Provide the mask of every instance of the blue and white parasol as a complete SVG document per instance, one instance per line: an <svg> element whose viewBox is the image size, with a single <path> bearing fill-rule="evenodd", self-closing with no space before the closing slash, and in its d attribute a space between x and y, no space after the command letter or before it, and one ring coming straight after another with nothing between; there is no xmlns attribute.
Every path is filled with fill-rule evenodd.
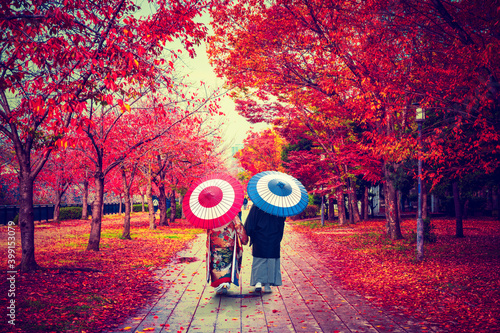
<svg viewBox="0 0 500 333"><path fill-rule="evenodd" d="M307 192L304 186L295 178L282 172L272 171L265 171L255 175L249 180L247 188L248 195L254 204L262 210L272 215L285 217L299 214L306 208L309 200Z"/></svg>

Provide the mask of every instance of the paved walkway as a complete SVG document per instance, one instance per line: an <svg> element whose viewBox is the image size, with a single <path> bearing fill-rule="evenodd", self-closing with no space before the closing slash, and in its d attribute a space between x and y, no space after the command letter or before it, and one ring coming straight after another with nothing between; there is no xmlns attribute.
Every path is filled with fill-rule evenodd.
<svg viewBox="0 0 500 333"><path fill-rule="evenodd" d="M282 268L283 286L274 287L271 294L255 293L254 288L249 286L252 257L250 247L245 247L242 271L242 282L240 287L232 286L228 295L222 296L216 295L212 287L206 284L205 248L206 234L199 235L190 248L179 253L175 261L168 267L161 271L157 275L165 290L161 297L120 326L121 333L125 327L127 332L297 332L433 332L437 330L409 318L385 311L372 305L363 297L354 292L346 290L336 283L336 277L321 263L328 258L315 251L314 247L308 240L297 234L292 233L287 225L282 246Z"/></svg>

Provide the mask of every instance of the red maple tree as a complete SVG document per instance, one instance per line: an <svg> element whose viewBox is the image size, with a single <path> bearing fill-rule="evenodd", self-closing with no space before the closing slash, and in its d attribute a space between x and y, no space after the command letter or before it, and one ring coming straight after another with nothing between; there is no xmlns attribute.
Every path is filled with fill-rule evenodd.
<svg viewBox="0 0 500 333"><path fill-rule="evenodd" d="M139 8L134 2L126 0L109 0L98 2L85 2L69 0L63 3L32 1L3 1L0 22L3 55L1 61L2 71L0 75L0 131L14 147L19 165L20 212L19 221L21 231L22 257L19 269L25 271L38 268L35 258L33 210L33 182L44 165L55 145L65 145L64 137L69 128L76 128L89 125L89 110L96 104L116 104L113 94L117 92L133 93L127 86L136 81L153 88L150 84L160 78L168 85L171 81L171 70L160 69L157 65L173 63L169 58L160 57L166 42L179 38L192 56L194 43L205 35L206 28L192 20L205 7L205 3L194 0L181 2L157 2L155 12L147 16L133 16ZM37 150L42 158L33 163L31 156ZM90 248L97 249L99 242L92 242ZM121 103L121 107L127 109L127 104Z"/></svg>

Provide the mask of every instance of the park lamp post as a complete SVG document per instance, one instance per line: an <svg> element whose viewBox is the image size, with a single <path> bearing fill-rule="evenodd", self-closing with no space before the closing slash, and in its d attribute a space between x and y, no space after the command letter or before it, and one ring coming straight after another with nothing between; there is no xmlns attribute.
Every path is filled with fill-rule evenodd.
<svg viewBox="0 0 500 333"><path fill-rule="evenodd" d="M421 156L422 146L421 142L422 132L422 125L425 119L425 110L416 103L416 121L418 125L418 198L417 233L417 261L421 261L424 256L424 235L422 215L422 160Z"/></svg>

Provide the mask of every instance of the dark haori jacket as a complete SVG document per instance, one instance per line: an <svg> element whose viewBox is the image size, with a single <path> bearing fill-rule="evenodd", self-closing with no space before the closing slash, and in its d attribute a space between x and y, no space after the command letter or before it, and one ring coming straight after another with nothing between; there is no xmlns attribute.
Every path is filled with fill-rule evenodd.
<svg viewBox="0 0 500 333"><path fill-rule="evenodd" d="M265 258L280 258L280 243L283 237L285 223L286 217L280 217L269 214L260 209L255 205L253 205L245 222L245 229L247 234L250 238L250 245L253 245L252 254L254 257Z"/></svg>

